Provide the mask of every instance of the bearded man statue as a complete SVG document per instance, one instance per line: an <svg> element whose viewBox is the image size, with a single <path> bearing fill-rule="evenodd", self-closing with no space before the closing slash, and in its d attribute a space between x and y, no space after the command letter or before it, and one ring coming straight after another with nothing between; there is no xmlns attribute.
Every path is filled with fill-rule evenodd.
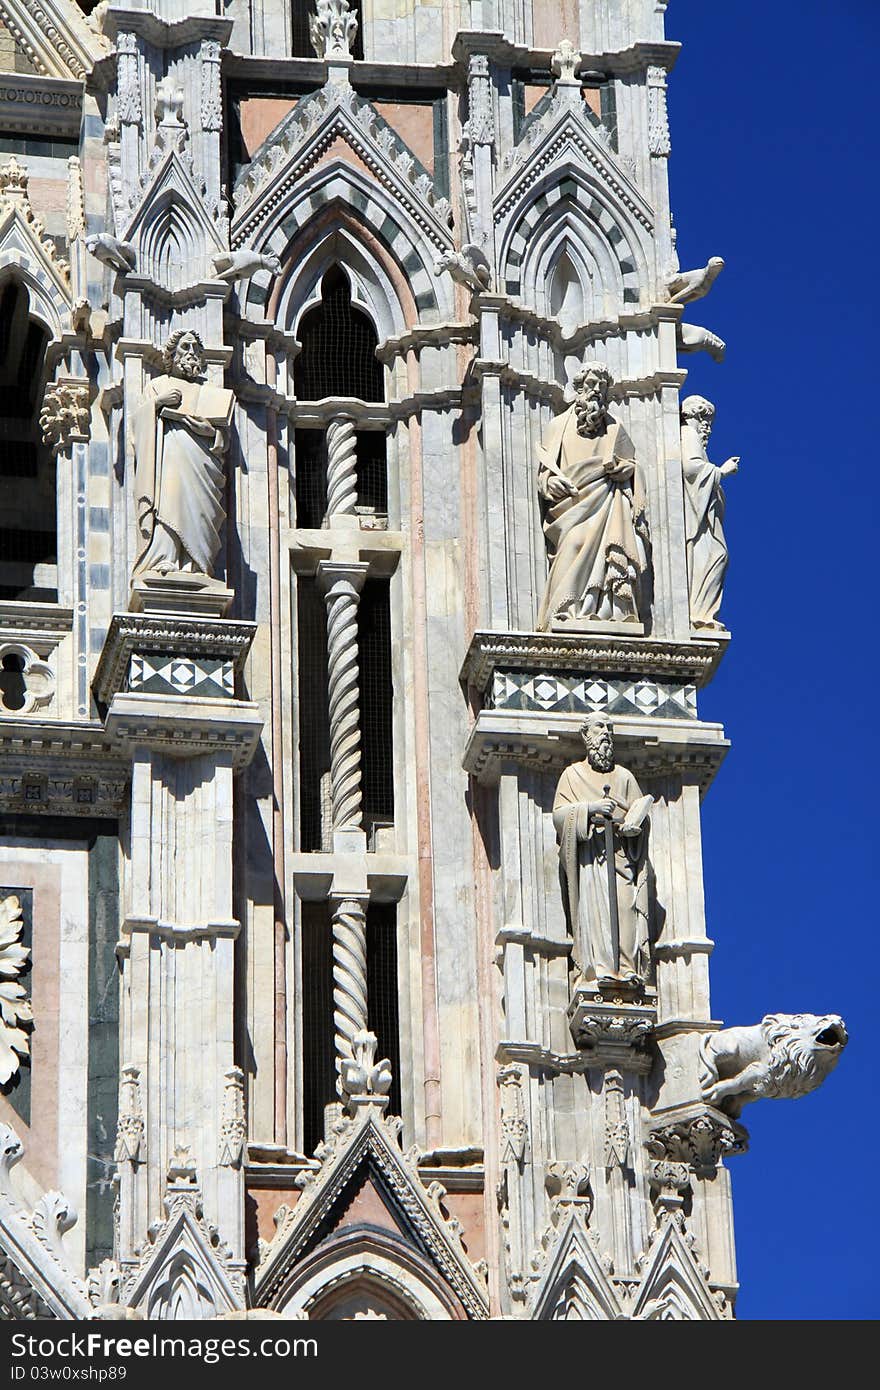
<svg viewBox="0 0 880 1390"><path fill-rule="evenodd" d="M205 353L199 334L183 329L169 337L162 355L166 373L147 383L142 398L134 409L132 434L135 457L136 516L141 545L131 575L193 573L211 576L220 541L220 532L225 516L224 499L225 477L222 459L227 445L234 401L233 392L204 383Z"/></svg>
<svg viewBox="0 0 880 1390"><path fill-rule="evenodd" d="M633 774L615 763L613 735L610 721L600 714L590 715L581 728L587 759L570 765L561 775L554 800L553 823L559 837L560 879L568 923L573 939L573 959L585 982L636 986L646 978L648 963L648 818L654 798L643 795ZM614 952L606 826L610 817L613 840L615 896L619 936L617 960Z"/></svg>
<svg viewBox="0 0 880 1390"><path fill-rule="evenodd" d="M611 418L607 410L612 377L605 365L589 361L574 377L576 396L573 404L553 421L539 451L538 491L543 505L543 528L551 564L537 623L538 631L577 620L644 622L646 612L649 538L644 485L632 443L622 425Z"/></svg>

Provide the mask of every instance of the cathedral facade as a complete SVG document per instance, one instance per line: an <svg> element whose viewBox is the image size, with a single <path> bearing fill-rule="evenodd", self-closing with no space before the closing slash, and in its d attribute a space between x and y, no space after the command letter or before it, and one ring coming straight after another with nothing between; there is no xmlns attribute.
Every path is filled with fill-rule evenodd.
<svg viewBox="0 0 880 1390"><path fill-rule="evenodd" d="M665 38L665 0L147 0L0 0L0 1317L20 1318L731 1319L737 1288L728 1162L747 1148L743 1103L811 1091L835 1065L848 1039L839 1016L777 1015L730 1030L711 1018L699 809L728 747L723 728L700 717L700 694L724 657L725 485L738 460L711 461L712 403L683 393L687 353L725 354L700 304L724 262L681 268L669 206L667 85L680 45Z"/></svg>

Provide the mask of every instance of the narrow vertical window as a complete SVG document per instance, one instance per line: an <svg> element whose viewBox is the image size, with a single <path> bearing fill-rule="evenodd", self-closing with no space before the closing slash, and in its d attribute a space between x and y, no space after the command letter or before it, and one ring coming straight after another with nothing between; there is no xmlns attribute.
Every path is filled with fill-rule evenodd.
<svg viewBox="0 0 880 1390"><path fill-rule="evenodd" d="M11 279L0 290L0 486L4 501L0 523L0 598L54 602L57 598L57 541L55 464L51 451L43 445L39 416L45 382L45 358L48 336L40 324L30 316L28 289Z"/></svg>
<svg viewBox="0 0 880 1390"><path fill-rule="evenodd" d="M392 721L393 685L389 583L383 579L368 579L363 588L358 613L358 655L360 674L361 738L363 816L369 844L377 827L393 824L394 810Z"/></svg>
<svg viewBox="0 0 880 1390"><path fill-rule="evenodd" d="M299 706L300 848L308 853L332 848L329 776L330 761L329 713L327 673L326 609L314 577L298 576L297 584Z"/></svg>
<svg viewBox="0 0 880 1390"><path fill-rule="evenodd" d="M389 1098L388 1112L398 1116L401 1112L400 1074L399 1007L397 932L397 904L372 903L368 908L366 922L367 944L368 1027L378 1039L377 1058L386 1058L390 1061L393 1079Z"/></svg>
<svg viewBox="0 0 880 1390"><path fill-rule="evenodd" d="M301 989L303 1096L303 1147L306 1154L311 1154L324 1135L324 1107L337 1099L334 1040L332 964L332 944L329 902L301 902Z"/></svg>

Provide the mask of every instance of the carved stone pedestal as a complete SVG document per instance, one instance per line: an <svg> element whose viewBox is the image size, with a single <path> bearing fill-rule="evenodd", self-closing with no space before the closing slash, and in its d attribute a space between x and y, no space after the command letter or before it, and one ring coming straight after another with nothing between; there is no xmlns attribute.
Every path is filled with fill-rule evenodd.
<svg viewBox="0 0 880 1390"><path fill-rule="evenodd" d="M168 614L191 615L201 618L222 618L228 611L235 595L220 581L204 574L190 573L178 573L163 575L156 572L146 572L133 581L130 596L130 611L151 614Z"/></svg>
<svg viewBox="0 0 880 1390"><path fill-rule="evenodd" d="M646 1073L651 1069L653 1059L647 1046L657 1019L655 991L647 989L638 991L621 986L613 991L590 984L576 987L568 1012L570 1029L576 1046L595 1060L595 1066L612 1067L631 1072Z"/></svg>
<svg viewBox="0 0 880 1390"><path fill-rule="evenodd" d="M676 1107L656 1114L647 1141L647 1149L654 1159L686 1164L700 1177L713 1177L722 1158L747 1152L749 1139L748 1132L723 1112L709 1105L691 1104Z"/></svg>

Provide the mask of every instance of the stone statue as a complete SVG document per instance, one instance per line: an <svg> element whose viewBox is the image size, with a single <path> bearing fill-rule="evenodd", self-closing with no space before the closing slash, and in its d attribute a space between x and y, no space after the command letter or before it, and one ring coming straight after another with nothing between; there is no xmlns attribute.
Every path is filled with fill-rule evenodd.
<svg viewBox="0 0 880 1390"><path fill-rule="evenodd" d="M719 466L710 463L706 452L715 412L714 406L701 396L686 397L681 408L682 429L681 437L685 503L685 521L691 619L693 627L712 628L724 627L716 618L721 604L724 578L728 563L728 551L722 524L725 510L725 496L721 485L722 479L736 473L740 458L732 457Z"/></svg>
<svg viewBox="0 0 880 1390"><path fill-rule="evenodd" d="M622 426L608 415L607 407L612 378L605 365L587 362L574 378L576 401L553 421L539 451L538 491L545 509L543 524L551 565L537 624L539 631L570 620L643 621L646 602L649 534L645 509L645 491L632 443Z"/></svg>
<svg viewBox="0 0 880 1390"><path fill-rule="evenodd" d="M573 958L585 981L638 985L646 976L648 943L647 822L653 798L643 795L633 774L615 763L612 728L608 718L594 713L582 725L587 758L566 768L559 780L553 807L553 822L559 838L560 876L565 907L574 943ZM608 853L609 838L613 846L613 897Z"/></svg>
<svg viewBox="0 0 880 1390"><path fill-rule="evenodd" d="M225 516L223 455L226 449L233 408L233 392L201 382L205 368L204 348L198 333L184 329L170 336L163 352L165 374L149 382L133 414L133 433L137 523L142 545L133 569L133 578L148 573L169 574L187 572L210 576L219 545L219 533Z"/></svg>
<svg viewBox="0 0 880 1390"><path fill-rule="evenodd" d="M702 1096L708 1103L720 1106L733 1117L738 1116L744 1104L762 1098L796 1098L817 1088L836 1066L848 1041L848 1034L843 1020L839 1015L773 1014L764 1017L760 1024L726 1029L705 1035L700 1047L700 1083Z"/></svg>

